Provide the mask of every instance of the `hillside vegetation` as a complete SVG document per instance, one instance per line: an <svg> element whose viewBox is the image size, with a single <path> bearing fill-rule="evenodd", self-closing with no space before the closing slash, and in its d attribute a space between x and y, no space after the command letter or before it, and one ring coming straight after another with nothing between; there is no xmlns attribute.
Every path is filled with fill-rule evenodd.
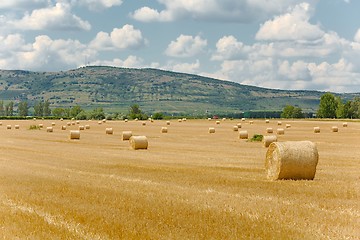
<svg viewBox="0 0 360 240"><path fill-rule="evenodd" d="M203 113L236 112L254 110L280 110L287 104L301 107L305 111L313 112L317 109L322 92L314 91L297 91L268 89L244 85L232 82L219 80L195 75L165 71L156 69L132 69L95 66L60 72L35 72L15 70L14 71L0 70L0 100L26 100L31 104L37 101L49 100L52 107L67 107L77 105L87 108L103 107L109 110L123 110L135 103L140 105L145 111L154 112L159 111L169 113L192 113L199 114ZM345 99L354 97L349 94L341 97Z"/></svg>

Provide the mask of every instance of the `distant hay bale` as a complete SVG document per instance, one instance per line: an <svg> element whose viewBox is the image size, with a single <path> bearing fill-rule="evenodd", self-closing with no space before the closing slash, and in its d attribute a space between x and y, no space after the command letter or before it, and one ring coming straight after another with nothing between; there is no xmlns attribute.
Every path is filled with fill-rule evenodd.
<svg viewBox="0 0 360 240"><path fill-rule="evenodd" d="M66 130L67 129L66 125L63 125L61 128L61 130Z"/></svg>
<svg viewBox="0 0 360 240"><path fill-rule="evenodd" d="M124 122L128 122L128 119L125 119Z"/></svg>
<svg viewBox="0 0 360 240"><path fill-rule="evenodd" d="M78 120L77 119L76 124L80 124L80 121Z"/></svg>
<svg viewBox="0 0 360 240"><path fill-rule="evenodd" d="M74 140L79 139L80 139L80 131L78 130L71 130L70 133L69 137L71 138L69 139L76 139Z"/></svg>
<svg viewBox="0 0 360 240"><path fill-rule="evenodd" d="M71 122L67 122L67 126L71 126Z"/></svg>
<svg viewBox="0 0 360 240"><path fill-rule="evenodd" d="M38 119L34 118L33 117L33 121L36 121Z"/></svg>
<svg viewBox="0 0 360 240"><path fill-rule="evenodd" d="M271 122L267 119L266 118L265 123L269 123Z"/></svg>
<svg viewBox="0 0 360 240"><path fill-rule="evenodd" d="M75 119L76 118L71 118L71 121L74 121Z"/></svg>
<svg viewBox="0 0 360 240"><path fill-rule="evenodd" d="M47 127L46 130L48 132L53 132L53 127Z"/></svg>
<svg viewBox="0 0 360 240"><path fill-rule="evenodd" d="M277 125L281 126L283 124L281 123L283 122L279 121L278 120Z"/></svg>
<svg viewBox="0 0 360 240"><path fill-rule="evenodd" d="M286 128L291 128L291 125L290 124L286 124Z"/></svg>
<svg viewBox="0 0 360 240"><path fill-rule="evenodd" d="M166 124L169 125L170 125L170 121L166 121Z"/></svg>
<svg viewBox="0 0 360 240"><path fill-rule="evenodd" d="M53 122L52 121L51 126L55 126L56 124L57 123Z"/></svg>
<svg viewBox="0 0 360 240"><path fill-rule="evenodd" d="M270 144L274 142L277 142L277 136L275 135L271 135L267 136L264 136L263 139L264 147L267 147L265 148L269 147Z"/></svg>
<svg viewBox="0 0 360 240"><path fill-rule="evenodd" d="M162 127L161 129L161 133L168 133L168 128L166 127Z"/></svg>
<svg viewBox="0 0 360 240"><path fill-rule="evenodd" d="M186 122L187 120L187 118L183 118L182 121Z"/></svg>
<svg viewBox="0 0 360 240"><path fill-rule="evenodd" d="M85 127L82 125L80 125L79 128L79 130L85 130Z"/></svg>
<svg viewBox="0 0 360 240"><path fill-rule="evenodd" d="M332 128L332 132L338 132L338 127L337 126L333 126Z"/></svg>
<svg viewBox="0 0 360 240"><path fill-rule="evenodd" d="M103 119L102 122L105 123L106 123L106 119Z"/></svg>
<svg viewBox="0 0 360 240"><path fill-rule="evenodd" d="M250 126L251 125L254 124L254 121L249 121Z"/></svg>
<svg viewBox="0 0 360 240"><path fill-rule="evenodd" d="M123 131L122 134L122 139L123 141L128 140L132 137L132 131Z"/></svg>
<svg viewBox="0 0 360 240"><path fill-rule="evenodd" d="M242 124L240 123L238 123L237 126L238 128L242 128Z"/></svg>
<svg viewBox="0 0 360 240"><path fill-rule="evenodd" d="M12 126L11 125L7 125L7 129L12 129Z"/></svg>
<svg viewBox="0 0 360 240"><path fill-rule="evenodd" d="M90 125L85 125L85 129L88 129L86 130L90 129Z"/></svg>
<svg viewBox="0 0 360 240"><path fill-rule="evenodd" d="M344 122L343 125L343 127L348 127L348 123L346 122Z"/></svg>
<svg viewBox="0 0 360 240"><path fill-rule="evenodd" d="M20 129L20 126L18 125L14 125L15 130L16 129Z"/></svg>
<svg viewBox="0 0 360 240"><path fill-rule="evenodd" d="M216 124L220 124L220 121L216 121Z"/></svg>
<svg viewBox="0 0 360 240"><path fill-rule="evenodd" d="M313 129L314 133L320 133L320 127L314 127Z"/></svg>
<svg viewBox="0 0 360 240"><path fill-rule="evenodd" d="M215 128L211 127L209 127L208 132L212 134L213 133L215 133Z"/></svg>
<svg viewBox="0 0 360 240"><path fill-rule="evenodd" d="M316 168L318 161L319 156L317 148L315 144L309 141L291 141L287 142L273 142L269 147L266 154L265 165L266 174L268 179L271 180L291 179L298 180L302 179L307 180L313 180L316 172Z"/></svg>
<svg viewBox="0 0 360 240"><path fill-rule="evenodd" d="M71 122L71 125L75 125L76 123L75 122Z"/></svg>
<svg viewBox="0 0 360 240"><path fill-rule="evenodd" d="M222 118L222 121L226 121L226 118Z"/></svg>
<svg viewBox="0 0 360 240"><path fill-rule="evenodd" d="M144 120L142 123L142 126L145 126L146 124L146 122Z"/></svg>
<svg viewBox="0 0 360 240"><path fill-rule="evenodd" d="M98 125L101 125L103 122L102 121L98 121Z"/></svg>
<svg viewBox="0 0 360 240"><path fill-rule="evenodd" d="M129 140L130 145L132 149L136 150L141 149L147 149L148 147L148 141L146 136L132 136Z"/></svg>
<svg viewBox="0 0 360 240"><path fill-rule="evenodd" d="M178 119L178 122L182 122L182 119Z"/></svg>
<svg viewBox="0 0 360 240"><path fill-rule="evenodd" d="M211 121L213 119L209 118L208 117L208 121Z"/></svg>
<svg viewBox="0 0 360 240"><path fill-rule="evenodd" d="M246 131L240 131L239 134L239 138L242 139L248 139L248 132Z"/></svg>
<svg viewBox="0 0 360 240"><path fill-rule="evenodd" d="M113 128L106 128L105 131L107 135L112 135L113 133Z"/></svg>
<svg viewBox="0 0 360 240"><path fill-rule="evenodd" d="M236 125L234 126L233 127L233 131L238 131L238 129L239 129L237 125Z"/></svg>
<svg viewBox="0 0 360 240"><path fill-rule="evenodd" d="M0 122L0 126L4 125L2 124L4 123Z"/></svg>
<svg viewBox="0 0 360 240"><path fill-rule="evenodd" d="M246 119L245 118L241 118L241 121L245 121Z"/></svg>
<svg viewBox="0 0 360 240"><path fill-rule="evenodd" d="M39 124L39 126L38 124L39 128L43 128L43 124Z"/></svg>
<svg viewBox="0 0 360 240"><path fill-rule="evenodd" d="M136 118L133 120L137 121L140 119Z"/></svg>
<svg viewBox="0 0 360 240"><path fill-rule="evenodd" d="M284 129L282 128L278 128L277 130L277 134L280 135L284 135L285 133Z"/></svg>
<svg viewBox="0 0 360 240"><path fill-rule="evenodd" d="M266 131L266 133L273 133L273 128L267 128Z"/></svg>
<svg viewBox="0 0 360 240"><path fill-rule="evenodd" d="M63 121L63 118L60 118L60 121Z"/></svg>

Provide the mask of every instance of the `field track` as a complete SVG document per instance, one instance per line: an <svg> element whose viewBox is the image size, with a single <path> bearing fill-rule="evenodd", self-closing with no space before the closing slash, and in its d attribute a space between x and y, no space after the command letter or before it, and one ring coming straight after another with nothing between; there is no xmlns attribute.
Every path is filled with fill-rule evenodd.
<svg viewBox="0 0 360 240"><path fill-rule="evenodd" d="M282 126L277 126L277 120L272 120L267 124L262 120L255 120L252 126L249 121L231 120L221 121L219 125L212 121L203 120L171 121L171 125L167 126L164 120L147 121L144 127L141 121L108 121L100 125L95 121L84 121L61 130L67 121L36 120L20 121L0 120L0 219L0 239L360 239L360 122L348 121L348 127L343 127L341 121L292 121L282 120ZM270 181L265 178L264 165L266 149L261 143L241 140L232 127L238 123L242 123L242 130L247 130L250 137L256 134L266 135L265 131L268 127L285 129L285 134L277 136L279 141L309 140L316 143L320 156L314 181ZM121 132L131 130L134 135L146 135L150 145L147 150L131 150L128 141L121 141ZM69 130L78 129L79 125L90 125L90 129L82 131L80 140L69 140ZM44 124L43 130L29 130L29 125ZM105 128L113 127L114 135L105 135ZM47 132L46 128L55 122L54 132ZM319 126L322 131L316 135L313 131L314 126ZM208 134L209 126L217 129L214 134ZM339 132L335 133L331 131L332 126L338 126ZM168 127L167 133L160 133L161 127ZM285 128L285 124L291 124L291 128ZM21 129L13 129L16 124ZM12 129L7 129L7 125L11 125Z"/></svg>

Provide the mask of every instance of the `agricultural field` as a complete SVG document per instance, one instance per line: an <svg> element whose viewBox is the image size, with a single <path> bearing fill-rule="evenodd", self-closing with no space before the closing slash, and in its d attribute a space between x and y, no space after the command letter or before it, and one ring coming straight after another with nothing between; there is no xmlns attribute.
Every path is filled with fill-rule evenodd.
<svg viewBox="0 0 360 240"><path fill-rule="evenodd" d="M251 126L248 121L226 120L216 124L214 120L190 120L179 122L173 119L168 126L165 121L147 121L145 126L139 121L110 121L100 124L96 121L84 121L61 130L67 121L36 120L20 121L1 121L0 132L0 239L7 239L360 239L360 122L350 121L345 128L340 121L294 121L282 120L282 126L277 126L277 120L270 120L269 124L262 120L255 120ZM309 140L317 144L319 159L314 180L287 180L271 181L267 179L264 165L267 148L260 142L251 142L239 138L239 132L232 130L237 123L242 123L242 130L247 130L250 138L255 134L265 134L266 128L284 128L285 135L278 135L278 141L292 141ZM130 130L135 135L147 135L149 146L147 150L132 150L128 141L122 141L122 131ZM80 125L90 125L90 129L82 130L80 140L69 140L69 130L78 129ZM29 130L30 125L43 124L43 129ZM113 134L105 134L105 128L113 128ZM53 133L45 130L55 122ZM168 127L168 133L160 133L162 127ZM338 126L339 132L332 132L332 126ZM215 128L215 133L209 134L209 127ZM320 133L314 133L314 127L320 127ZM285 124L291 124L291 128L285 128ZM11 125L13 129L7 129L7 125ZM19 125L19 129L14 129L14 125Z"/></svg>

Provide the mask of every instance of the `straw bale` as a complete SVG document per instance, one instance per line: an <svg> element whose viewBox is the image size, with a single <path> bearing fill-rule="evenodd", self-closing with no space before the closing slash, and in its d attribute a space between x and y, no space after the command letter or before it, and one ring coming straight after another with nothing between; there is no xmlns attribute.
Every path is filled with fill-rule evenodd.
<svg viewBox="0 0 360 240"><path fill-rule="evenodd" d="M308 180L313 180L315 176L317 163L319 158L318 151L316 146L313 142L307 141L291 141L287 142L273 142L269 147L266 154L265 164L265 168L268 180L292 179L297 180L303 179Z"/></svg>
<svg viewBox="0 0 360 240"><path fill-rule="evenodd" d="M39 124L39 126L38 124L39 128L43 128L43 124Z"/></svg>
<svg viewBox="0 0 360 240"><path fill-rule="evenodd" d="M101 125L103 122L102 121L98 121L98 125Z"/></svg>
<svg viewBox="0 0 360 240"><path fill-rule="evenodd" d="M7 125L7 129L12 129L12 126L11 125Z"/></svg>
<svg viewBox="0 0 360 240"><path fill-rule="evenodd" d="M320 127L315 127L313 128L314 132L315 133L320 133Z"/></svg>
<svg viewBox="0 0 360 240"><path fill-rule="evenodd" d="M78 120L77 119L76 124L80 124L80 121Z"/></svg>
<svg viewBox="0 0 360 240"><path fill-rule="evenodd" d="M4 123L0 122L0 126L4 125L2 124Z"/></svg>
<svg viewBox="0 0 360 240"><path fill-rule="evenodd" d="M133 120L137 121L140 119L136 118Z"/></svg>
<svg viewBox="0 0 360 240"><path fill-rule="evenodd" d="M178 122L182 122L182 119L178 119Z"/></svg>
<svg viewBox="0 0 360 240"><path fill-rule="evenodd" d="M238 131L238 129L239 129L237 125L236 125L234 126L233 127L233 131Z"/></svg>
<svg viewBox="0 0 360 240"><path fill-rule="evenodd" d="M284 135L285 133L284 129L282 128L278 128L277 130L277 134L280 135Z"/></svg>
<svg viewBox="0 0 360 240"><path fill-rule="evenodd" d="M146 122L144 120L142 123L142 126L145 126L146 124Z"/></svg>
<svg viewBox="0 0 360 240"><path fill-rule="evenodd" d="M181 119L185 122L187 121L187 118L185 118Z"/></svg>
<svg viewBox="0 0 360 240"><path fill-rule="evenodd" d="M216 124L220 124L220 121L216 121Z"/></svg>
<svg viewBox="0 0 360 240"><path fill-rule="evenodd" d="M281 126L283 124L281 123L283 122L279 121L278 120L277 125Z"/></svg>
<svg viewBox="0 0 360 240"><path fill-rule="evenodd" d="M267 119L266 118L265 123L269 123L271 122Z"/></svg>
<svg viewBox="0 0 360 240"><path fill-rule="evenodd" d="M148 147L148 141L146 136L132 136L129 140L130 145L132 149L136 150L141 149L147 149Z"/></svg>
<svg viewBox="0 0 360 240"><path fill-rule="evenodd" d="M61 129L62 130L66 130L67 129L66 125L63 125Z"/></svg>
<svg viewBox="0 0 360 240"><path fill-rule="evenodd" d="M80 125L79 128L79 130L85 130L85 127L82 125Z"/></svg>
<svg viewBox="0 0 360 240"><path fill-rule="evenodd" d="M21 127L18 125L14 125L15 130L16 129L19 129Z"/></svg>
<svg viewBox="0 0 360 240"><path fill-rule="evenodd" d="M226 121L226 118L222 118L222 121Z"/></svg>
<svg viewBox="0 0 360 240"><path fill-rule="evenodd" d="M106 119L103 119L102 122L105 123L106 123Z"/></svg>
<svg viewBox="0 0 360 240"><path fill-rule="evenodd" d="M75 122L71 122L71 125L75 125L76 123Z"/></svg>
<svg viewBox="0 0 360 240"><path fill-rule="evenodd" d="M343 125L343 127L348 127L348 123L346 122L344 122Z"/></svg>
<svg viewBox="0 0 360 240"><path fill-rule="evenodd" d="M132 135L132 131L123 131L122 134L122 139L123 141L128 140L130 139Z"/></svg>
<svg viewBox="0 0 360 240"><path fill-rule="evenodd" d="M338 132L338 127L337 126L333 126L332 128L332 132Z"/></svg>
<svg viewBox="0 0 360 240"><path fill-rule="evenodd" d="M241 121L245 121L247 119L243 118L242 117Z"/></svg>
<svg viewBox="0 0 360 240"><path fill-rule="evenodd" d="M71 122L67 122L67 126L71 126Z"/></svg>
<svg viewBox="0 0 360 240"><path fill-rule="evenodd" d="M240 131L239 134L239 138L242 139L248 139L248 132L246 131Z"/></svg>
<svg viewBox="0 0 360 240"><path fill-rule="evenodd" d="M113 133L113 128L106 128L105 131L107 135L112 135Z"/></svg>
<svg viewBox="0 0 360 240"><path fill-rule="evenodd" d="M213 119L209 118L208 117L208 121L211 121Z"/></svg>
<svg viewBox="0 0 360 240"><path fill-rule="evenodd" d="M168 133L168 128L166 127L162 127L161 129L161 133Z"/></svg>
<svg viewBox="0 0 360 240"><path fill-rule="evenodd" d="M70 133L69 137L71 138L69 139L80 139L80 131L78 130L71 130Z"/></svg>
<svg viewBox="0 0 360 240"><path fill-rule="evenodd" d="M63 121L63 118L60 118L60 121Z"/></svg>
<svg viewBox="0 0 360 240"><path fill-rule="evenodd" d="M209 127L209 131L208 129L209 133L215 133L215 128L211 127Z"/></svg>
<svg viewBox="0 0 360 240"><path fill-rule="evenodd" d="M46 130L48 132L53 132L53 127L47 127Z"/></svg>
<svg viewBox="0 0 360 240"><path fill-rule="evenodd" d="M237 126L238 128L242 128L242 124L240 123L238 123Z"/></svg>
<svg viewBox="0 0 360 240"><path fill-rule="evenodd" d="M269 147L270 144L274 142L277 142L277 136L275 135L271 135L267 136L264 136L263 139L264 147L267 147L265 148Z"/></svg>
<svg viewBox="0 0 360 240"><path fill-rule="evenodd" d="M90 129L90 125L85 125L85 129Z"/></svg>
<svg viewBox="0 0 360 240"><path fill-rule="evenodd" d="M169 125L170 125L170 121L166 121L166 124Z"/></svg>
<svg viewBox="0 0 360 240"><path fill-rule="evenodd" d="M254 121L249 121L250 126L251 125L254 124Z"/></svg>
<svg viewBox="0 0 360 240"><path fill-rule="evenodd" d="M52 122L51 125L54 126L57 124L54 122Z"/></svg>
<svg viewBox="0 0 360 240"><path fill-rule="evenodd" d="M128 119L123 120L126 122L128 122Z"/></svg>
<svg viewBox="0 0 360 240"><path fill-rule="evenodd" d="M266 131L266 133L273 133L273 128L267 128Z"/></svg>
<svg viewBox="0 0 360 240"><path fill-rule="evenodd" d="M286 128L291 128L291 125L290 124L286 124Z"/></svg>

